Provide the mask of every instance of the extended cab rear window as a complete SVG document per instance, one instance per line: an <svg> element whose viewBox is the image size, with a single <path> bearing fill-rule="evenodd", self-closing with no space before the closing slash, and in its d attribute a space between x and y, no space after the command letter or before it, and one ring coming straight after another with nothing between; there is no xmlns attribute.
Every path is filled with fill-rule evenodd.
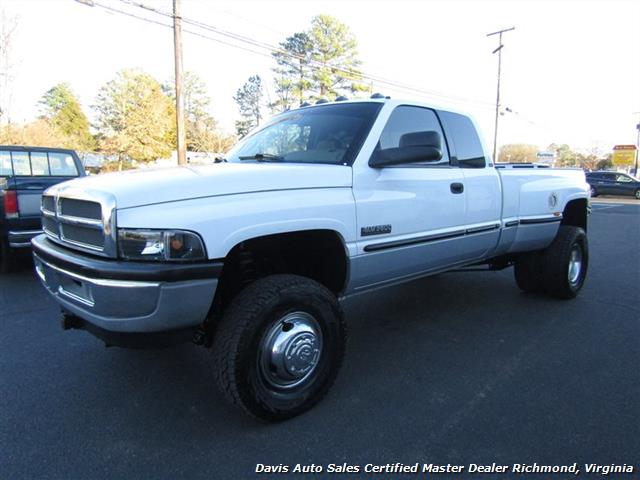
<svg viewBox="0 0 640 480"><path fill-rule="evenodd" d="M0 176L66 176L73 177L78 176L78 171L74 159L71 154L63 152L31 151L0 151Z"/></svg>
<svg viewBox="0 0 640 480"><path fill-rule="evenodd" d="M443 111L437 111L443 124L451 152L452 159L450 163L455 164L462 161L467 162L475 167L481 167L486 166L486 160L481 142L475 127L470 119L466 116L451 112Z"/></svg>

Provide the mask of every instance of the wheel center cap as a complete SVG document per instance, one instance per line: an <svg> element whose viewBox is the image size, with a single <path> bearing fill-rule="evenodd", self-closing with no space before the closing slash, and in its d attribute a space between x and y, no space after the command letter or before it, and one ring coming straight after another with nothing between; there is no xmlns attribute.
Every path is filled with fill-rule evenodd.
<svg viewBox="0 0 640 480"><path fill-rule="evenodd" d="M305 332L297 335L289 341L285 351L285 367L288 372L295 377L303 376L317 364L320 351L317 336L309 332Z"/></svg>

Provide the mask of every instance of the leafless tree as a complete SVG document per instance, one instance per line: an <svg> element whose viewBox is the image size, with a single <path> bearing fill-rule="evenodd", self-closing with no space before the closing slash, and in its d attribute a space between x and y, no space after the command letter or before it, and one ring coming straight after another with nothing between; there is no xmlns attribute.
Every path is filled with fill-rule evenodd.
<svg viewBox="0 0 640 480"><path fill-rule="evenodd" d="M18 18L9 14L3 7L0 11L0 125L7 124L11 121L10 113L12 94L12 87L15 76L15 64L13 58L13 49L18 23Z"/></svg>

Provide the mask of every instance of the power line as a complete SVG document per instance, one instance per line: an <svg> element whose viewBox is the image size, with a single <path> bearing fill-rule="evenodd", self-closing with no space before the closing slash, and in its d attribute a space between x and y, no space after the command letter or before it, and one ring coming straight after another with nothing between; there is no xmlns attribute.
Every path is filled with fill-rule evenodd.
<svg viewBox="0 0 640 480"><path fill-rule="evenodd" d="M119 14L150 23L168 28L173 29L172 25L168 24L142 16L106 5L95 2L91 6L99 7L114 13ZM229 42L205 35L204 34L183 28L183 32L185 32L198 37L236 48L255 54L269 58L273 57L269 54L260 52Z"/></svg>
<svg viewBox="0 0 640 480"><path fill-rule="evenodd" d="M394 80L332 64L326 64L291 53L279 47L250 37L225 30L203 22L183 17L183 22L211 32L271 52L267 54L217 39L188 30L184 30L185 32L250 52L271 58L273 52L290 58L305 61L312 68L318 69L323 68L330 68L362 80L368 80L404 91L420 94L425 96L445 98L458 101L488 105L494 104L481 100L431 91L411 85L398 82ZM122 3L142 9L172 19L172 14L133 0L118 0ZM123 14L140 18L130 13L100 4L95 2L95 5Z"/></svg>

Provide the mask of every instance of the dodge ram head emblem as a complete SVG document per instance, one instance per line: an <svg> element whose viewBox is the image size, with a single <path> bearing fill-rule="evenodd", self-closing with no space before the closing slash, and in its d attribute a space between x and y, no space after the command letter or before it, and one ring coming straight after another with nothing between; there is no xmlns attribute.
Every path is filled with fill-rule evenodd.
<svg viewBox="0 0 640 480"><path fill-rule="evenodd" d="M549 195L548 202L549 208L552 209L556 207L558 202L558 198L556 193L554 192L553 192Z"/></svg>

